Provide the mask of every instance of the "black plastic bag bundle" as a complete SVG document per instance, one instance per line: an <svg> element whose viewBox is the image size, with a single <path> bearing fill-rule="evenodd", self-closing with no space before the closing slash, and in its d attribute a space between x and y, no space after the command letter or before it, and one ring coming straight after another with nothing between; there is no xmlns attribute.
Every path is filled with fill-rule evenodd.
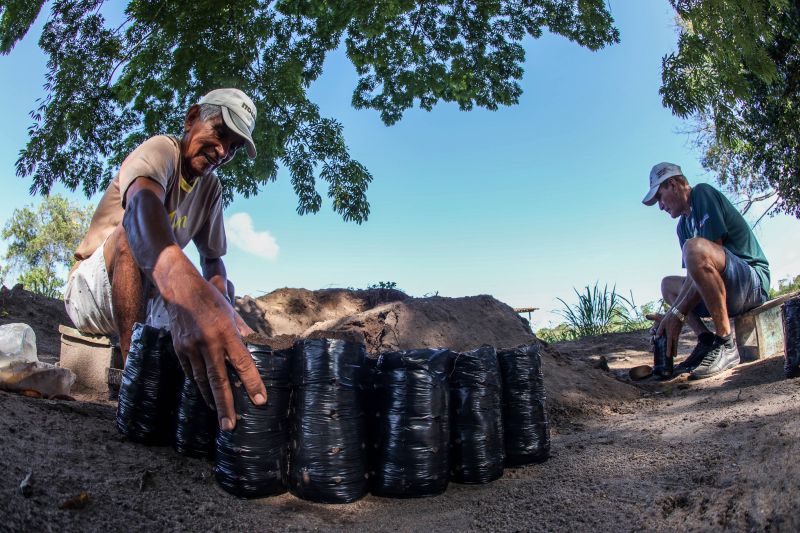
<svg viewBox="0 0 800 533"><path fill-rule="evenodd" d="M420 349L407 351L384 353L379 357L375 374L375 406L378 412L375 475L372 481L372 493L382 496L404 498L432 496L444 492L448 486L450 429L449 418L449 380L454 354L448 350L430 349Z"/></svg>
<svg viewBox="0 0 800 533"><path fill-rule="evenodd" d="M227 369L233 393L234 404L237 415L236 427L231 431L218 430L217 438L215 476L219 485L229 493L245 498L255 498L278 494L286 491L286 476L288 468L288 448L289 444L288 417L291 392L290 372L293 355L289 349L273 352L269 346L246 344L267 390L267 403L260 406L253 404L234 369L228 364Z"/></svg>
<svg viewBox="0 0 800 533"><path fill-rule="evenodd" d="M503 380L503 412L504 436L506 455L506 465L513 466L544 461L549 457L550 443L549 425L546 412L544 383L540 356L537 344L505 350L499 350L497 354Z"/></svg>
<svg viewBox="0 0 800 533"><path fill-rule="evenodd" d="M212 456L214 452L216 437L218 426L216 414L208 407L195 382L187 377L184 380L177 412L177 420L174 447L179 454L192 457L205 457Z"/></svg>
<svg viewBox="0 0 800 533"><path fill-rule="evenodd" d="M175 435L176 413L184 376L172 344L172 338L168 331L136 322L133 329L130 350L127 357L119 393L116 421L118 430L132 441L150 445L168 445L172 443Z"/></svg>
<svg viewBox="0 0 800 533"><path fill-rule="evenodd" d="M787 378L792 378L800 376L800 297L788 300L784 303L782 313L784 336L784 373Z"/></svg>
<svg viewBox="0 0 800 533"><path fill-rule="evenodd" d="M294 395L291 419L291 451L289 480L291 492L300 498L323 503L345 503L357 500L366 494L368 487L368 474L365 417L363 407L364 381L366 352L363 344L331 339L310 339L296 342L293 370Z"/></svg>
<svg viewBox="0 0 800 533"><path fill-rule="evenodd" d="M450 379L451 425L451 460L450 480L461 483L482 484L498 479L503 473L505 456L502 417L502 380L494 346L487 345L469 352L457 354Z"/></svg>

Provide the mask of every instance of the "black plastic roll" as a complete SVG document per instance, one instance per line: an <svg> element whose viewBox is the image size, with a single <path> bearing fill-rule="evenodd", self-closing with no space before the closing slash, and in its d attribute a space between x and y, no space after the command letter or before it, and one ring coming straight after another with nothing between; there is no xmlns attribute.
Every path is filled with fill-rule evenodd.
<svg viewBox="0 0 800 533"><path fill-rule="evenodd" d="M499 350L497 354L503 380L503 412L504 436L507 466L514 466L543 461L549 457L550 443L549 423L546 412L544 382L541 359L537 344L505 350Z"/></svg>
<svg viewBox="0 0 800 533"><path fill-rule="evenodd" d="M213 456L218 426L216 414L208 407L199 390L194 380L185 377L177 412L177 422L174 446L175 450L182 455L193 457L206 457Z"/></svg>
<svg viewBox="0 0 800 533"><path fill-rule="evenodd" d="M303 499L323 503L344 503L358 500L366 494L368 485L367 445L363 404L366 352L363 344L331 339L307 339L296 343L293 370L294 396L291 416L292 438L289 478L290 492Z"/></svg>
<svg viewBox="0 0 800 533"><path fill-rule="evenodd" d="M473 351L457 354L450 380L451 445L450 480L460 483L483 484L497 479L503 475L505 455L503 436L502 409L502 382L495 347L485 345Z"/></svg>
<svg viewBox="0 0 800 533"><path fill-rule="evenodd" d="M787 378L794 378L800 376L800 296L789 300L784 303L782 312L784 335L784 373Z"/></svg>
<svg viewBox="0 0 800 533"><path fill-rule="evenodd" d="M413 350L380 354L375 374L375 407L378 412L375 475L372 481L372 492L377 495L400 498L426 497L443 493L448 486L450 429L449 418L449 375L452 369L454 354L448 350L434 349Z"/></svg>
<svg viewBox="0 0 800 533"><path fill-rule="evenodd" d="M136 322L133 329L130 350L127 357L120 388L116 421L118 430L133 441L150 445L169 445L174 441L177 406L184 376L172 345L172 340L168 331Z"/></svg>
<svg viewBox="0 0 800 533"><path fill-rule="evenodd" d="M654 363L653 368L653 375L662 380L671 378L674 368L674 361L672 356L667 353L667 339L666 335L654 338L652 342L653 344Z"/></svg>
<svg viewBox="0 0 800 533"><path fill-rule="evenodd" d="M379 443L377 437L379 433L379 412L376 407L375 394L375 375L377 367L377 358L367 356L364 361L364 369L362 381L362 404L364 411L367 448L367 461L370 480L375 476L375 467L377 460L377 451Z"/></svg>
<svg viewBox="0 0 800 533"><path fill-rule="evenodd" d="M234 369L229 364L227 370L233 393L234 404L237 415L237 422L233 431L219 430L217 436L215 476L219 485L229 493L245 498L256 498L279 494L286 491L286 476L288 468L288 449L289 443L288 418L291 389L290 373L293 354L289 349L273 352L269 346L247 344L267 391L267 403L260 406L253 404Z"/></svg>

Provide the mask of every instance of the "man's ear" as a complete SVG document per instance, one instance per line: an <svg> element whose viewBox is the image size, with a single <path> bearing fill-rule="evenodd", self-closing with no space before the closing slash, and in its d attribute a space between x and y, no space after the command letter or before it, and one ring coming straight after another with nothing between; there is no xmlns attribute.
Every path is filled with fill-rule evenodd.
<svg viewBox="0 0 800 533"><path fill-rule="evenodd" d="M189 109L186 116L184 126L184 132L188 132L194 123L199 119L200 111L200 106L197 104L193 104Z"/></svg>

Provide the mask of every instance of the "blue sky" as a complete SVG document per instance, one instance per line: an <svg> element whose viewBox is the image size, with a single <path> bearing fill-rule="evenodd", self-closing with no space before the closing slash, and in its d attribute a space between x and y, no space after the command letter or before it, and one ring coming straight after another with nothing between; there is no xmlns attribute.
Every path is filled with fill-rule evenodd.
<svg viewBox="0 0 800 533"><path fill-rule="evenodd" d="M411 295L438 294L444 296L491 294L514 307L541 307L533 316L534 329L559 321L557 296L574 302L573 287L605 282L642 303L658 298L660 277L681 272L674 222L665 213L641 205L651 165L664 160L680 164L691 182L714 181L698 163L699 155L684 132L689 126L662 107L659 95L661 58L675 48L676 37L673 11L666 0L611 2L622 43L594 53L554 35L524 42L527 53L520 105L493 112L478 109L465 114L452 105L439 105L431 112L412 110L395 126L385 127L374 111L351 109L350 100L357 76L342 52L333 53L326 62L325 74L311 89L312 99L320 105L323 114L341 120L351 155L367 166L375 178L368 192L372 214L363 225L342 222L327 202L318 215L297 216L295 198L285 169L253 199L238 198L227 208L229 244L226 266L239 292L256 296L280 287L363 287L379 281L393 281ZM0 168L4 192L0 205L0 222L8 219L14 208L31 203L27 182L14 176L14 163L27 138L28 113L41 93L46 60L36 46L41 20L9 56L0 56L0 110L4 115ZM782 216L762 221L756 232L772 266L773 282L800 273L799 220ZM78 202L95 203L76 193L66 193Z"/></svg>

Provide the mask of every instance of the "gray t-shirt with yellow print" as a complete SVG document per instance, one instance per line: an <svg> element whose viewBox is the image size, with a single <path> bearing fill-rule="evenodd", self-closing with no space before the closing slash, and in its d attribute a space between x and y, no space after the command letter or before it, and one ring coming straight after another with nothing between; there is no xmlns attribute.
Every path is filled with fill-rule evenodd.
<svg viewBox="0 0 800 533"><path fill-rule="evenodd" d="M191 241L195 242L201 256L213 259L223 256L226 252L226 241L223 218L222 189L218 178L214 175L200 177L190 184L183 177L181 171L182 160L179 140L171 136L160 135L152 137L137 147L125 160L121 166L118 174L106 190L93 216L88 232L75 253L76 259L81 260L88 258L121 222L124 214L124 200L127 189L136 178L143 176L158 182L165 190L164 206L169 216L176 241L182 249Z"/></svg>

